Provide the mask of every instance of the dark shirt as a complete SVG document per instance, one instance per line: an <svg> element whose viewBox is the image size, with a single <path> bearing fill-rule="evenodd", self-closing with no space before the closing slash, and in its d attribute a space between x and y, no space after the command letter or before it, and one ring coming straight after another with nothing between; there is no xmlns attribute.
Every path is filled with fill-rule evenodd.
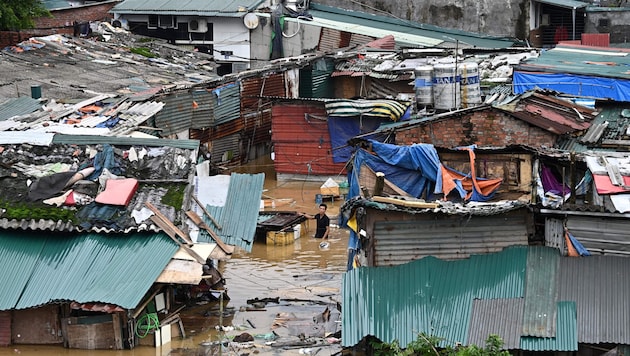
<svg viewBox="0 0 630 356"><path fill-rule="evenodd" d="M328 216L324 214L323 216L319 214L315 214L315 218L317 222L317 227L316 232L314 237L317 238L323 238L326 231L326 229L329 225L329 220Z"/></svg>

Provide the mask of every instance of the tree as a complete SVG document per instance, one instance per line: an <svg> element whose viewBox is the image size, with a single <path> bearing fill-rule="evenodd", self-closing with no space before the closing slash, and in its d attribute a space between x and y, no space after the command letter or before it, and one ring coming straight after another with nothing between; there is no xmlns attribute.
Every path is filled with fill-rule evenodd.
<svg viewBox="0 0 630 356"><path fill-rule="evenodd" d="M17 30L30 28L34 28L34 19L39 17L50 16L50 12L46 9L41 0L2 0L0 3L0 30Z"/></svg>

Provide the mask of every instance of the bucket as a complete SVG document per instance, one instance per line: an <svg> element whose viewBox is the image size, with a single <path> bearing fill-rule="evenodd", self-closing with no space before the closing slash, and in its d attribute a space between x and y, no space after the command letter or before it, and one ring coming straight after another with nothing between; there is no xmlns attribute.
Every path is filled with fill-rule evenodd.
<svg viewBox="0 0 630 356"><path fill-rule="evenodd" d="M31 97L34 99L40 99L42 94L40 85L32 85L31 88Z"/></svg>
<svg viewBox="0 0 630 356"><path fill-rule="evenodd" d="M471 62L463 62L459 68L461 92L461 101L462 107L466 108L478 105L482 102L481 97L481 92L479 72L477 63Z"/></svg>
<svg viewBox="0 0 630 356"><path fill-rule="evenodd" d="M456 67L454 63L440 63L433 66L434 72L433 85L434 105L435 109L442 110L449 110L459 108L461 102L460 85L460 79L457 73Z"/></svg>
<svg viewBox="0 0 630 356"><path fill-rule="evenodd" d="M414 83L415 91L415 96L416 104L418 108L423 108L429 106L433 106L433 66L420 66L414 69L415 79Z"/></svg>

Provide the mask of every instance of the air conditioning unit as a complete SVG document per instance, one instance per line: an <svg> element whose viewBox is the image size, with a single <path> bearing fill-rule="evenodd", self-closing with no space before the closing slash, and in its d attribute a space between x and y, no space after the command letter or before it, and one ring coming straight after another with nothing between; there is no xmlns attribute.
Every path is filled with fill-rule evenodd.
<svg viewBox="0 0 630 356"><path fill-rule="evenodd" d="M202 33L207 32L208 28L207 21L208 20L200 18L198 19L192 19L188 21L188 26L189 32L191 32Z"/></svg>

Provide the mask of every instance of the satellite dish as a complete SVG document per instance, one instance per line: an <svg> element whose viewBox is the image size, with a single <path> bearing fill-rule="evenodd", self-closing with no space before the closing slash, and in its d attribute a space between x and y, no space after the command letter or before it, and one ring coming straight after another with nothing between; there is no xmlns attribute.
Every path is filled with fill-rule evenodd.
<svg viewBox="0 0 630 356"><path fill-rule="evenodd" d="M244 22L245 27L251 30L252 30L258 27L259 23L259 19L257 15L253 13L249 13L245 15L243 20Z"/></svg>

